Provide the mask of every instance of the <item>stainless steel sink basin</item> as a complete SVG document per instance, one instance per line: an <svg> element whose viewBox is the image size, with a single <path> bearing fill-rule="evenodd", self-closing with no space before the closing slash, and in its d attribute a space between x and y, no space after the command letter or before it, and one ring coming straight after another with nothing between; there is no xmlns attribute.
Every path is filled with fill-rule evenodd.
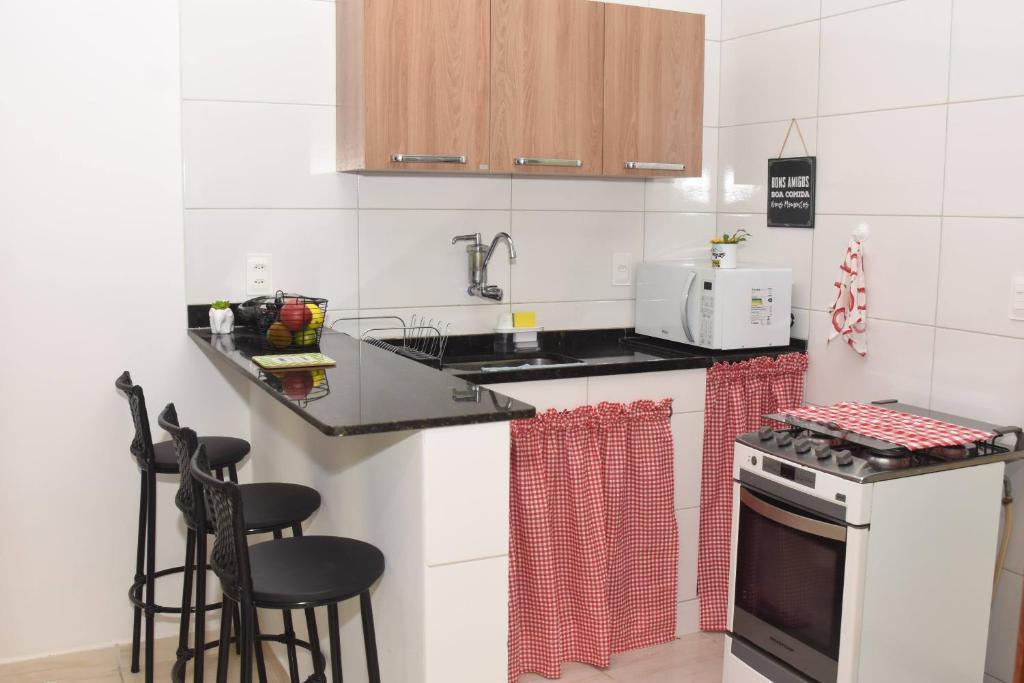
<svg viewBox="0 0 1024 683"><path fill-rule="evenodd" d="M584 364L581 360L567 356L550 353L537 353L511 356L503 355L491 357L455 358L444 362L442 368L458 373L466 373L514 371L558 367Z"/></svg>

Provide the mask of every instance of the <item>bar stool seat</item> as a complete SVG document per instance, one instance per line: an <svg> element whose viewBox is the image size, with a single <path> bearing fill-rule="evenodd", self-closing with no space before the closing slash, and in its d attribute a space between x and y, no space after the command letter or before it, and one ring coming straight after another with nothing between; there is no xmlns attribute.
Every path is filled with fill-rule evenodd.
<svg viewBox="0 0 1024 683"><path fill-rule="evenodd" d="M382 552L370 544L354 539L326 536L302 536L264 542L250 546L249 553L252 578L252 599L256 606L270 608L316 607L341 602L367 591L384 573L385 561ZM245 517L249 518L249 510L245 508Z"/></svg>
<svg viewBox="0 0 1024 683"><path fill-rule="evenodd" d="M284 483L256 483L239 485L244 507L244 522L246 532L251 534L272 532L278 530L289 529L311 517L321 506L321 496L316 490L306 486ZM207 533L214 533L211 526ZM199 443L204 443L201 437Z"/></svg>
<svg viewBox="0 0 1024 683"><path fill-rule="evenodd" d="M241 438L222 436L199 437L199 442L205 445L209 455L211 468L216 471L239 463L251 450L250 444ZM154 444L154 453L157 473L164 474L175 474L179 472L177 457L173 440L168 440Z"/></svg>

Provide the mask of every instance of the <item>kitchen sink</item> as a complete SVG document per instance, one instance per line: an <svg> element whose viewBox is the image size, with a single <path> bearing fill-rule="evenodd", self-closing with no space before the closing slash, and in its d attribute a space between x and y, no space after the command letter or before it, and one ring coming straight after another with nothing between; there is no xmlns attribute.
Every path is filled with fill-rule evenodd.
<svg viewBox="0 0 1024 683"><path fill-rule="evenodd" d="M535 353L531 354L511 355L507 354L484 357L455 358L444 361L442 368L458 374L481 373L550 368L584 364L581 360L572 357L551 353Z"/></svg>

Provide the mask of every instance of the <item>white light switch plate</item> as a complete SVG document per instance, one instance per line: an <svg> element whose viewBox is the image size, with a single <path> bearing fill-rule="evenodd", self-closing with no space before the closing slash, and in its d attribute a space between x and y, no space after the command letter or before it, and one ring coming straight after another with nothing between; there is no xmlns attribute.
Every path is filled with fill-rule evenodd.
<svg viewBox="0 0 1024 683"><path fill-rule="evenodd" d="M268 254L251 254L246 256L245 287L246 295L253 296L269 295L274 293L272 271L272 257Z"/></svg>
<svg viewBox="0 0 1024 683"><path fill-rule="evenodd" d="M612 266L612 286L631 286L632 258L631 253L621 252L613 253Z"/></svg>
<svg viewBox="0 0 1024 683"><path fill-rule="evenodd" d="M1015 273L1012 278L1011 285L1011 305L1010 318L1016 320L1020 320L1024 321L1024 273Z"/></svg>

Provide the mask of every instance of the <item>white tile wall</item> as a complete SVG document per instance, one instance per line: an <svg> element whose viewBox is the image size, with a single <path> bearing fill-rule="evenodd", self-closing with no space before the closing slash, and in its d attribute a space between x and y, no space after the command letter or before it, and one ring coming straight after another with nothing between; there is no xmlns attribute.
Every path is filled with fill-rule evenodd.
<svg viewBox="0 0 1024 683"><path fill-rule="evenodd" d="M819 30L818 22L813 22L753 35L741 40L726 41L722 47L722 71L720 121L723 126L764 122L799 117L812 116L816 113ZM758 3L767 8L773 8L775 3Z"/></svg>
<svg viewBox="0 0 1024 683"><path fill-rule="evenodd" d="M644 234L645 242L644 251L646 260L697 259L710 259L710 242L716 235L716 215L703 213L649 213L645 218L645 227Z"/></svg>
<svg viewBox="0 0 1024 683"><path fill-rule="evenodd" d="M1024 41L1024 6L1016 0L819 0L723 0L718 228L754 226L755 237L744 250L745 257L766 252L808 272L809 311L797 308L794 335L809 335L810 362L806 394L809 401L866 400L890 397L991 421L1018 424L1024 422L1024 322L1010 320L1011 279L1024 271L1024 193L1024 138L1017 123L1024 118ZM787 124L731 125L792 117L807 116L800 123L818 160L817 225L804 239L811 242L809 258L804 244L786 244L788 230L764 228L766 160L777 155ZM860 358L841 343L826 345L833 284L851 231L863 221L872 228L865 250L869 317L867 358ZM1024 560L1024 532L1014 534L1007 569L991 624L986 681L1005 683L1011 679ZM797 73L817 73L807 93L805 84L782 83L776 98L765 97L751 81L762 64L779 64L781 55L809 55L818 62L769 71L770 86ZM787 37L820 31L820 52ZM803 154L791 137L786 156ZM1024 467L1012 473L1024 491ZM811 111L794 103L814 101ZM798 276L796 299L803 302Z"/></svg>
<svg viewBox="0 0 1024 683"><path fill-rule="evenodd" d="M1020 181L1024 174L1024 132L1019 124L1024 116L1024 98L1011 98L949 105L948 149L946 163L946 192L944 212L948 215L971 216L1024 216L1024 196L1020 191Z"/></svg>
<svg viewBox="0 0 1024 683"><path fill-rule="evenodd" d="M949 0L906 0L865 12L853 12L822 20L820 111L822 115L938 103L946 101L948 77L951 5Z"/></svg>
<svg viewBox="0 0 1024 683"><path fill-rule="evenodd" d="M1021 27L1024 23L1024 4L1015 0L953 0L952 55L950 81L950 99L954 101L999 97L1024 94L1024 71L1019 67L1024 60L1024 43L1021 39Z"/></svg>
<svg viewBox="0 0 1024 683"><path fill-rule="evenodd" d="M713 234L717 205L721 0L637 0L629 4L706 14L705 121L702 177L678 181L477 177L434 175L345 175L334 172L335 110L334 3L305 0L185 0L181 17L184 181L186 209L214 210L189 216L188 302L202 304L215 297L242 298L239 273L246 254L257 251L274 256L276 287L327 295L335 315L425 315L451 322L453 334L492 330L498 312L515 307L535 310L548 328L630 327L633 323L633 288L611 286L611 259L616 252L630 253L634 264L645 259L645 212L686 213L696 243L705 243ZM491 262L490 282L506 288L506 302L496 305L468 295L464 246L448 244L455 234L480 232L486 240L499 231L510 231L519 246L520 261L510 268L503 254ZM652 249L680 248L679 237L657 227L678 222L672 215L654 218ZM332 222L309 209L346 209L344 223Z"/></svg>
<svg viewBox="0 0 1024 683"><path fill-rule="evenodd" d="M818 150L820 161L818 168L818 213L858 213L904 215L939 215L942 209L944 144L946 123L946 106L936 106L821 118L818 125Z"/></svg>

